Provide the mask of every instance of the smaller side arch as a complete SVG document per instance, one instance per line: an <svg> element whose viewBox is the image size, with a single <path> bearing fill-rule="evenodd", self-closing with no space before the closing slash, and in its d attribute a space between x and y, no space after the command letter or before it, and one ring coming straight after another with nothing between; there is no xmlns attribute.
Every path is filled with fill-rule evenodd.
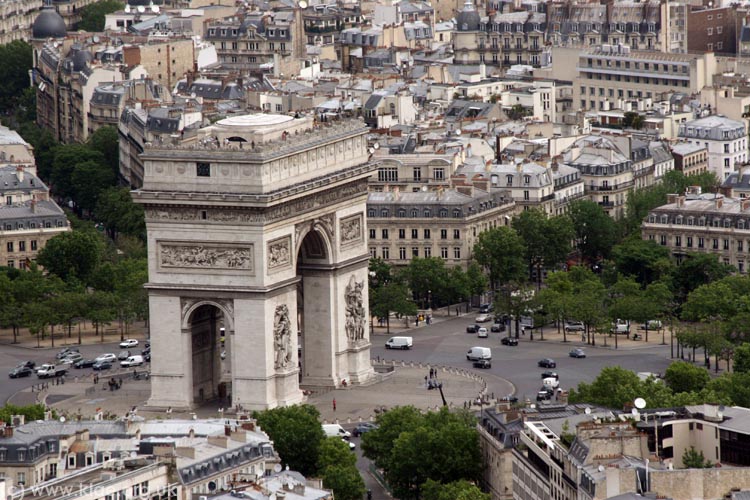
<svg viewBox="0 0 750 500"><path fill-rule="evenodd" d="M223 314L225 323L225 328L229 331L234 331L233 304L232 300L222 300L218 299L214 300L208 299L203 300L187 301L183 299L184 303L183 303L181 323L181 328L185 330L190 328L190 318L194 311L204 305L211 305L221 310Z"/></svg>

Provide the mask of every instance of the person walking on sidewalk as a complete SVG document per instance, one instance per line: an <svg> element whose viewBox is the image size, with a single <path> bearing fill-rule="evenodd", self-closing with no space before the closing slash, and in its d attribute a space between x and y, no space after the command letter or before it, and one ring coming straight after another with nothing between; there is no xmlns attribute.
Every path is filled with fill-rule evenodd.
<svg viewBox="0 0 750 500"><path fill-rule="evenodd" d="M332 402L333 411L335 412L336 410L336 399L334 398Z"/></svg>

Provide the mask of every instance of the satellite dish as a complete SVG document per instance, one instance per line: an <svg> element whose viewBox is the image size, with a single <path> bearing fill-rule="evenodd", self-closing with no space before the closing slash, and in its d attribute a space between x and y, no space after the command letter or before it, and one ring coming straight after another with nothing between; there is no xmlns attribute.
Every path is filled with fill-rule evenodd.
<svg viewBox="0 0 750 500"><path fill-rule="evenodd" d="M131 451L130 454L130 458L136 458L137 456L137 452L135 451Z"/></svg>
<svg viewBox="0 0 750 500"><path fill-rule="evenodd" d="M305 0L299 0L298 4L300 9L306 9L308 6L308 2Z"/></svg>
<svg viewBox="0 0 750 500"><path fill-rule="evenodd" d="M124 9L125 13L130 13L131 11L131 6L128 4L127 3Z"/></svg>
<svg viewBox="0 0 750 500"><path fill-rule="evenodd" d="M153 13L158 13L159 11L159 6L157 5L151 5L150 8Z"/></svg>
<svg viewBox="0 0 750 500"><path fill-rule="evenodd" d="M371 147L368 150L369 153L372 154L375 152L375 149Z"/></svg>
<svg viewBox="0 0 750 500"><path fill-rule="evenodd" d="M591 408L587 407L586 407L584 411L584 412L586 415L590 415L591 413Z"/></svg>
<svg viewBox="0 0 750 500"><path fill-rule="evenodd" d="M96 35L94 37L93 35L92 41L95 43L99 43L100 41L100 37Z"/></svg>
<svg viewBox="0 0 750 500"><path fill-rule="evenodd" d="M455 132L456 135L459 136L461 135L462 131L459 129L458 128Z"/></svg>
<svg viewBox="0 0 750 500"><path fill-rule="evenodd" d="M139 6L138 5L137 10L140 13L144 13L145 11L145 7L143 6Z"/></svg>
<svg viewBox="0 0 750 500"><path fill-rule="evenodd" d="M428 190L427 186L422 186L421 190L423 191L421 192L426 192Z"/></svg>
<svg viewBox="0 0 750 500"><path fill-rule="evenodd" d="M373 148L376 150L380 148L380 146L378 142L376 142L373 144Z"/></svg>
<svg viewBox="0 0 750 500"><path fill-rule="evenodd" d="M603 465L599 465L598 467L598 471L600 472L604 472L605 468Z"/></svg>
<svg viewBox="0 0 750 500"><path fill-rule="evenodd" d="M634 404L636 408L641 409L645 408L646 404L646 403L645 399L639 397L635 399Z"/></svg>
<svg viewBox="0 0 750 500"><path fill-rule="evenodd" d="M65 423L66 419L64 416L62 416L59 418L59 422L61 423Z"/></svg>
<svg viewBox="0 0 750 500"><path fill-rule="evenodd" d="M279 463L275 464L273 469L276 473L281 472L282 468L282 467Z"/></svg>

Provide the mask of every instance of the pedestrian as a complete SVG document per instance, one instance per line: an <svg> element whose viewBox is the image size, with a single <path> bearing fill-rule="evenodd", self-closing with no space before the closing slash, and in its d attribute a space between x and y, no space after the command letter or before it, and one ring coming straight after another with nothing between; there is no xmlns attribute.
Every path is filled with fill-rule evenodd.
<svg viewBox="0 0 750 500"><path fill-rule="evenodd" d="M428 382L428 376L426 376L424 377L425 381L425 386L427 386Z"/></svg>
<svg viewBox="0 0 750 500"><path fill-rule="evenodd" d="M332 401L332 405L334 413L336 410L336 400L335 397Z"/></svg>
<svg viewBox="0 0 750 500"><path fill-rule="evenodd" d="M369 488L367 491L367 500L372 500L372 492Z"/></svg>
<svg viewBox="0 0 750 500"><path fill-rule="evenodd" d="M419 318L418 315L415 319L415 326L419 326Z"/></svg>

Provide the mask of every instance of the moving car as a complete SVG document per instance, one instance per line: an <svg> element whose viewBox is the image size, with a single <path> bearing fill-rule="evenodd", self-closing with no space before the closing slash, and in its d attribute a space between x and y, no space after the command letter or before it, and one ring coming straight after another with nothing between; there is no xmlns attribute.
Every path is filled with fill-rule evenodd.
<svg viewBox="0 0 750 500"><path fill-rule="evenodd" d="M567 332L581 332L585 331L585 326L582 322L578 321L566 321L564 326L564 330Z"/></svg>
<svg viewBox="0 0 750 500"><path fill-rule="evenodd" d="M107 362L111 363L117 360L117 356L115 354L111 353L107 353L99 356L94 360L97 362L101 362L99 361Z"/></svg>
<svg viewBox="0 0 750 500"><path fill-rule="evenodd" d="M104 360L98 360L92 365L92 369L96 371L106 370L111 368L112 366L112 362Z"/></svg>
<svg viewBox="0 0 750 500"><path fill-rule="evenodd" d="M519 342L515 337L504 337L500 340L502 345L513 346L517 346Z"/></svg>
<svg viewBox="0 0 750 500"><path fill-rule="evenodd" d="M120 342L119 346L122 348L130 348L135 347L139 345L139 341L136 339L127 339L121 342Z"/></svg>
<svg viewBox="0 0 750 500"><path fill-rule="evenodd" d="M353 436L358 437L370 431L378 428L379 426L376 424L368 422L361 422L353 429L352 434Z"/></svg>
<svg viewBox="0 0 750 500"><path fill-rule="evenodd" d="M487 359L480 359L473 362L473 366L474 368L487 369L491 368L491 361Z"/></svg>
<svg viewBox="0 0 750 500"><path fill-rule="evenodd" d="M491 349L487 347L476 346L471 348L466 354L467 360L473 361L482 359L491 360Z"/></svg>
<svg viewBox="0 0 750 500"><path fill-rule="evenodd" d="M547 368L556 368L556 363L553 359L549 358L544 358L538 362L538 366L540 367Z"/></svg>
<svg viewBox="0 0 750 500"><path fill-rule="evenodd" d="M412 348L413 344L413 338L409 336L395 336L388 339L385 344L385 349L398 349L407 350Z"/></svg>
<svg viewBox="0 0 750 500"><path fill-rule="evenodd" d="M67 347L58 352L56 356L56 359L62 359L75 352L79 352L79 348Z"/></svg>
<svg viewBox="0 0 750 500"><path fill-rule="evenodd" d="M574 348L576 349L572 349L569 353L569 356L575 358L585 358L586 356L585 352L583 349L579 348Z"/></svg>
<svg viewBox="0 0 750 500"><path fill-rule="evenodd" d="M549 370L545 370L547 371L542 372L541 377L543 379L550 378L554 378L559 379L557 372Z"/></svg>
<svg viewBox="0 0 750 500"><path fill-rule="evenodd" d="M327 437L340 437L347 440L351 437L351 432L347 431L339 424L322 424L323 431Z"/></svg>
<svg viewBox="0 0 750 500"><path fill-rule="evenodd" d="M74 368L75 368L79 369L92 367L96 362L96 360L94 359L80 359L73 364Z"/></svg>
<svg viewBox="0 0 750 500"><path fill-rule="evenodd" d="M488 322L492 319L491 318L489 314L481 314L477 316L475 320L478 323L483 323Z"/></svg>
<svg viewBox="0 0 750 500"><path fill-rule="evenodd" d="M476 324L472 324L472 325L467 326L466 332L469 333L477 333L480 327L480 326Z"/></svg>
<svg viewBox="0 0 750 500"><path fill-rule="evenodd" d="M131 354L129 350L124 350L119 353L118 352L117 359L119 360L123 360L128 358Z"/></svg>
<svg viewBox="0 0 750 500"><path fill-rule="evenodd" d="M60 377L66 374L68 369L68 365L64 364L58 365L47 364L43 364L37 371L37 377L41 379L44 378Z"/></svg>
<svg viewBox="0 0 750 500"><path fill-rule="evenodd" d="M503 324L495 323L490 327L490 331L493 332L501 332L505 330L505 325Z"/></svg>
<svg viewBox="0 0 750 500"><path fill-rule="evenodd" d="M70 352L70 353L63 358L62 358L61 362L66 363L73 364L78 361L82 359L84 357L79 353L81 352Z"/></svg>
<svg viewBox="0 0 750 500"><path fill-rule="evenodd" d="M553 377L551 377L543 379L543 388L549 390L553 390L558 388L560 384L558 379Z"/></svg>
<svg viewBox="0 0 750 500"><path fill-rule="evenodd" d="M121 361L120 362L120 366L124 368L130 367L141 366L144 362L143 356L139 355L132 355Z"/></svg>
<svg viewBox="0 0 750 500"><path fill-rule="evenodd" d="M510 395L502 397L497 401L503 402L516 403L518 402L518 397L514 395Z"/></svg>
<svg viewBox="0 0 750 500"><path fill-rule="evenodd" d="M34 371L30 367L22 365L23 366L18 366L12 369L9 373L9 378L18 378L30 376Z"/></svg>
<svg viewBox="0 0 750 500"><path fill-rule="evenodd" d="M537 402L548 401L552 398L552 394L548 391L543 389L544 390L540 390L537 394L536 399Z"/></svg>
<svg viewBox="0 0 750 500"><path fill-rule="evenodd" d="M33 370L35 367L36 363L33 361L29 361L31 360L23 362L22 362L17 365L18 367L22 367L25 366Z"/></svg>
<svg viewBox="0 0 750 500"><path fill-rule="evenodd" d="M488 336L488 332L487 328L481 326L477 332L478 339L479 338L487 338Z"/></svg>
<svg viewBox="0 0 750 500"><path fill-rule="evenodd" d="M492 304L481 304L479 308L479 312L483 314L489 313L491 312L493 308Z"/></svg>

